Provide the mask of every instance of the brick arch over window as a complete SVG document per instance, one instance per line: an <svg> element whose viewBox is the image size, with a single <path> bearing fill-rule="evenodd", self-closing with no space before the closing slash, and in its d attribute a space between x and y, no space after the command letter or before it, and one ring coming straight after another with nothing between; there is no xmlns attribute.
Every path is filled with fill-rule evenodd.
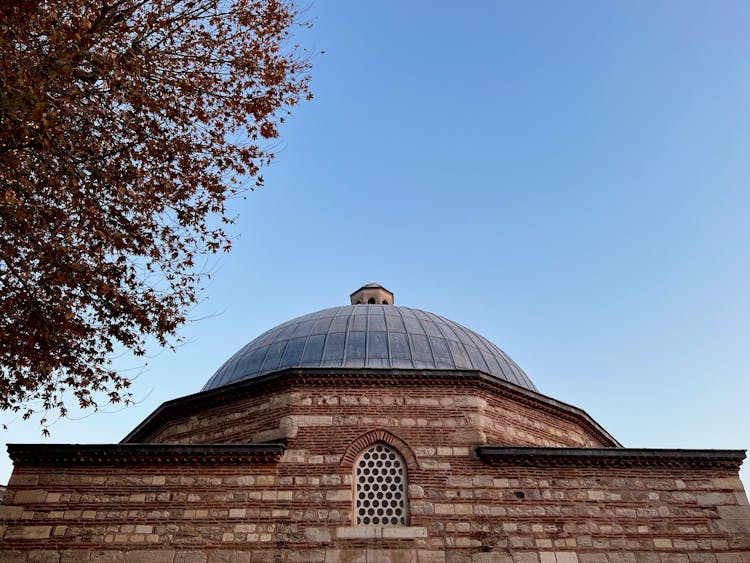
<svg viewBox="0 0 750 563"><path fill-rule="evenodd" d="M347 468L352 468L355 460L368 447L378 442L382 442L391 446L402 456L406 465L409 470L419 469L419 465L416 457L410 447L402 440L388 431L381 429L376 429L368 432L360 436L351 443L344 453L341 459L341 466Z"/></svg>

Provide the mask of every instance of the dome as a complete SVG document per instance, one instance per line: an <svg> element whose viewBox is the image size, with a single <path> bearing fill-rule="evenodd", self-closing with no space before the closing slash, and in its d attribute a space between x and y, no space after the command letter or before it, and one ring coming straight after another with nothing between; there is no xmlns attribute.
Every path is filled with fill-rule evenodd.
<svg viewBox="0 0 750 563"><path fill-rule="evenodd" d="M254 378L288 368L353 368L443 370L477 370L533 391L538 390L521 368L500 349L484 337L454 322L432 313L408 307L378 304L356 304L326 309L293 319L266 332L242 348L220 367L204 386L203 391Z"/></svg>

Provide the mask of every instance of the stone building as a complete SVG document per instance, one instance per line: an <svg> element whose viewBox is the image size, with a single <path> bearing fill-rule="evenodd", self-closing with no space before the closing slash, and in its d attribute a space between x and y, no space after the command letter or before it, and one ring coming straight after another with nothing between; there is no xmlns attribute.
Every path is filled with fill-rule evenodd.
<svg viewBox="0 0 750 563"><path fill-rule="evenodd" d="M279 561L302 562L406 562L631 563L750 562L750 510L738 473L745 451L626 449L582 410L541 394L519 366L491 342L474 332L433 313L394 305L392 293L372 283L351 294L351 305L327 309L291 320L259 336L222 365L200 392L165 403L116 445L9 445L15 467L0 514L0 561L181 563Z"/></svg>

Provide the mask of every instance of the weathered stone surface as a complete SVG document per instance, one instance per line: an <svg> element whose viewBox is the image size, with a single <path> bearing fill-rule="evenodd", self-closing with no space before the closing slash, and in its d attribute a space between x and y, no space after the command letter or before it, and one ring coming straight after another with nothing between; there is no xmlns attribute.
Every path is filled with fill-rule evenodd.
<svg viewBox="0 0 750 563"><path fill-rule="evenodd" d="M59 563L61 558L61 553L56 550L32 550L29 555L29 563Z"/></svg>
<svg viewBox="0 0 750 563"><path fill-rule="evenodd" d="M16 526L9 526L4 535L5 540L15 540L13 539L29 540L44 539L49 537L51 532L51 526L27 525L20 525Z"/></svg>
<svg viewBox="0 0 750 563"><path fill-rule="evenodd" d="M168 550L141 550L125 551L125 563L174 563L175 551L167 549Z"/></svg>

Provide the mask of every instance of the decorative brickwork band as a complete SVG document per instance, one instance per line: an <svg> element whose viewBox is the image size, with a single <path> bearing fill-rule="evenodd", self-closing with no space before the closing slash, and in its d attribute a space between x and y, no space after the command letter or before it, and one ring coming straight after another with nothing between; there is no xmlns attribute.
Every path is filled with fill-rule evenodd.
<svg viewBox="0 0 750 563"><path fill-rule="evenodd" d="M210 444L206 445L150 444L87 445L71 444L8 444L8 452L16 467L23 466L39 467L44 466L99 465L135 465L185 463L201 465L225 464L270 463L279 461L285 449L284 444Z"/></svg>
<svg viewBox="0 0 750 563"><path fill-rule="evenodd" d="M737 471L745 458L745 450L698 450L664 449L602 448L515 447L509 447L485 445L477 448L477 456L488 464L496 466L526 466L539 467L562 466L617 467L652 467L710 469L729 469Z"/></svg>
<svg viewBox="0 0 750 563"><path fill-rule="evenodd" d="M396 449L403 458L409 470L420 468L417 459L410 447L402 440L393 434L383 429L376 429L360 436L349 445L342 457L341 462L342 467L351 468L358 455L365 449L378 442L383 442Z"/></svg>

